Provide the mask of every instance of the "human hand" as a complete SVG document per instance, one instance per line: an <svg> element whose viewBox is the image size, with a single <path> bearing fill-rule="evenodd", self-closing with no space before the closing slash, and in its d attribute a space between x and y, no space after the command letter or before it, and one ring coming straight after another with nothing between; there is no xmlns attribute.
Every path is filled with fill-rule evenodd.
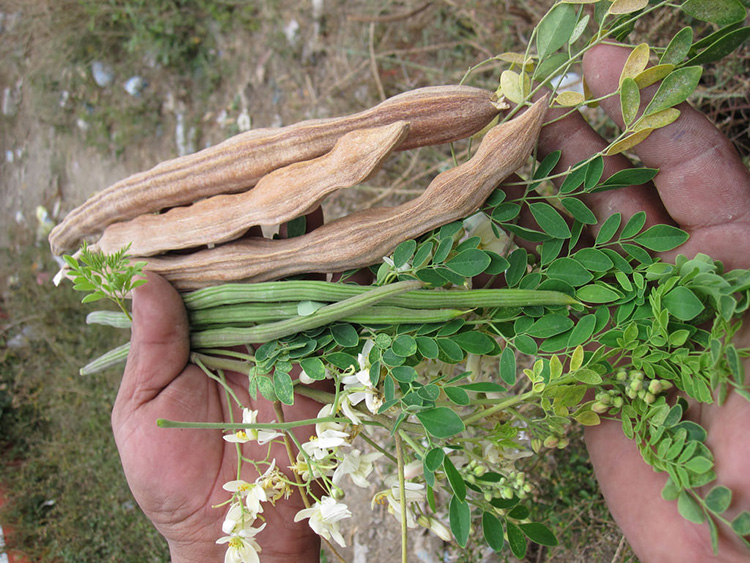
<svg viewBox="0 0 750 563"><path fill-rule="evenodd" d="M677 253L691 257L700 252L722 261L726 269L750 267L750 175L731 143L701 113L682 103L680 118L670 126L655 131L633 150L646 166L661 169L653 184L589 195L585 200L600 221L620 211L626 219L638 211L646 210L649 224L664 223L677 226L690 234L689 242L660 258L671 261ZM613 515L639 558L644 562L659 561L701 562L712 561L748 561L750 553L729 530L720 534L719 558L714 556L707 526L692 524L679 515L676 503L662 500L661 491L667 479L666 473L657 474L642 460L636 444L624 437L619 423L606 422L586 429L586 440L598 480ZM715 456L716 483L729 487L734 493L728 517L750 508L750 442L746 437L746 429L750 427L750 403L734 392L723 405L694 405L686 414L708 431L707 444ZM563 171L607 146L578 113L543 129L540 141L541 156L560 148L562 156L555 172ZM584 74L594 97L616 91L620 74L630 50L613 46L597 46L584 57ZM604 178L630 165L623 155L605 158ZM610 98L600 103L606 113L621 126L619 98ZM750 332L745 331L737 336L743 345L750 344ZM653 86L641 95L646 102L653 93Z"/></svg>
<svg viewBox="0 0 750 563"><path fill-rule="evenodd" d="M219 430L189 429L162 429L155 426L158 417L181 421L224 422L231 419L224 389L194 365L188 365L189 339L187 315L180 296L162 277L148 273L148 283L135 290L133 305L133 331L130 353L112 415L113 430L127 480L140 507L168 541L173 563L222 561L228 546L215 544L221 533L227 507L213 508L227 501L230 494L221 486L237 478L238 464L235 444L224 441ZM304 507L299 493L295 492L290 499L271 505L265 502L262 516L268 524L255 538L262 548L262 561L305 563L319 560L319 538L305 522L293 523L294 515ZM226 373L227 381L244 405L259 411L258 421L276 420L272 404L261 398L254 400L248 395L246 374ZM320 408L319 403L297 396L294 407L284 413L287 420L315 418ZM255 460L265 460L268 446L250 442L242 446L243 456ZM243 463L241 479L252 483L258 476L249 463ZM270 456L280 460L288 458L283 445L273 444ZM235 406L233 420L241 420L242 415ZM299 428L300 436L307 436L312 431Z"/></svg>

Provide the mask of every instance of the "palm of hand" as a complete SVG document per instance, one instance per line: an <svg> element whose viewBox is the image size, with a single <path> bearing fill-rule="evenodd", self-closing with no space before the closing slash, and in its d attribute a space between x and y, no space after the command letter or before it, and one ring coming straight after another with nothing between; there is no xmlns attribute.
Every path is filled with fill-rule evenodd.
<svg viewBox="0 0 750 563"><path fill-rule="evenodd" d="M750 268L750 175L730 143L698 112L683 103L681 118L671 126L655 132L635 149L645 166L661 169L653 186L590 195L587 202L601 220L613 212L622 212L625 217L644 209L651 223L673 224L690 233L690 241L663 258L671 262L678 253L691 256L701 252L723 262L726 269ZM667 477L665 473L657 474L643 462L636 444L624 437L619 422L609 422L586 430L587 443L598 479L611 511L638 556L644 561L747 561L749 551L726 529L720 536L719 558L714 558L706 525L691 524L680 516L675 503L662 501L660 495ZM728 517L750 508L750 477L746 469L750 463L750 448L745 431L750 425L750 402L733 393L724 405L693 405L686 415L708 431L707 444L714 454L717 481L706 487L703 495L715 484L727 485L734 493ZM545 153L563 147L562 169L607 145L577 116L544 129L540 143ZM615 90L621 69L630 50L605 45L592 50L584 60L585 75L594 95L601 95ZM624 157L607 158L605 175L628 166ZM616 122L619 118L619 100L602 101L602 107ZM744 329L736 341L739 347L750 345L750 332Z"/></svg>
<svg viewBox="0 0 750 563"><path fill-rule="evenodd" d="M221 439L221 431L198 429L160 429L155 425L158 418L182 421L220 422L242 419L237 410L230 418L224 389L194 365L187 365L189 346L184 308L178 295L163 279L151 275L148 283L139 290L134 306L136 324L134 328L133 348L113 412L113 428L129 484L141 507L168 541L173 554L192 553L196 561L219 560L225 548L214 543L219 538L226 507L214 508L228 500L231 494L222 488L225 483L238 478L237 447ZM262 515L269 524L258 538L264 546L264 559L285 551L318 553L317 539L305 523L292 524L293 515L304 507L299 493L295 493L289 500L267 507ZM276 420L272 405L263 399L254 402L247 394L247 377L229 373L226 379L244 405L259 410L259 421ZM315 418L320 406L309 399L298 398L291 419ZM243 455L249 459L264 460L269 448L251 442L243 445ZM244 464L240 478L252 483L258 476L250 464ZM270 455L278 460L288 459L283 445L275 444ZM273 543L263 541L263 534L273 537Z"/></svg>

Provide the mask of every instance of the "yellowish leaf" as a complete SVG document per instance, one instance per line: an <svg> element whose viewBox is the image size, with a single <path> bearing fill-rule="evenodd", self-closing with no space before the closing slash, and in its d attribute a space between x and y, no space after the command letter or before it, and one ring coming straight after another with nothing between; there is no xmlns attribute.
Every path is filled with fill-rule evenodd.
<svg viewBox="0 0 750 563"><path fill-rule="evenodd" d="M600 418L596 412L590 411L584 411L574 416L574 419L581 424L585 426L595 426L600 424Z"/></svg>
<svg viewBox="0 0 750 563"><path fill-rule="evenodd" d="M583 80L583 84L584 96L586 100L593 100L594 97L587 83L586 77L584 75ZM594 101L589 101L587 104L588 107L595 108L599 106L598 102Z"/></svg>
<svg viewBox="0 0 750 563"><path fill-rule="evenodd" d="M585 102L585 98L583 94L577 92L571 91L566 91L558 94L555 99L555 103L561 106L568 107L572 107L577 106Z"/></svg>
<svg viewBox="0 0 750 563"><path fill-rule="evenodd" d="M522 70L529 72L533 70L534 66L534 62L531 56L525 57L523 54L510 52L504 52L496 58L503 61L515 65L516 65L522 68Z"/></svg>
<svg viewBox="0 0 750 563"><path fill-rule="evenodd" d="M650 54L650 46L646 43L642 43L633 49L627 59L620 76L619 82L620 86L625 78L634 78L642 72L647 66Z"/></svg>
<svg viewBox="0 0 750 563"><path fill-rule="evenodd" d="M576 347L571 356L570 363L570 370L574 371L578 370L581 366L583 362L584 356L584 352L583 347L580 345Z"/></svg>
<svg viewBox="0 0 750 563"><path fill-rule="evenodd" d="M526 99L530 91L530 77L525 73L519 74L510 70L506 70L501 75L500 83L503 95L509 100L517 104L523 103Z"/></svg>
<svg viewBox="0 0 750 563"><path fill-rule="evenodd" d="M553 355L550 359L550 382L558 378L562 375L563 369L562 363L557 355Z"/></svg>
<svg viewBox="0 0 750 563"><path fill-rule="evenodd" d="M633 77L640 90L664 78L674 70L675 65L671 64L661 64L643 70Z"/></svg>
<svg viewBox="0 0 750 563"><path fill-rule="evenodd" d="M609 13L618 15L627 14L637 11L644 8L648 5L648 0L615 0L612 4L609 10Z"/></svg>
<svg viewBox="0 0 750 563"><path fill-rule="evenodd" d="M630 135L611 145L604 153L607 156L615 155L628 150L632 148L647 138L654 129L644 129Z"/></svg>
<svg viewBox="0 0 750 563"><path fill-rule="evenodd" d="M634 129L636 133L646 129L654 130L672 124L680 115L680 111L675 108L669 108L642 118L636 123Z"/></svg>

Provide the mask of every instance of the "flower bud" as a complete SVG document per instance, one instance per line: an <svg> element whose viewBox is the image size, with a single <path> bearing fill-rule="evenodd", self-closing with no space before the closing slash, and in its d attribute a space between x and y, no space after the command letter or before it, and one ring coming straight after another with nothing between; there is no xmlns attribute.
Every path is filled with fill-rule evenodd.
<svg viewBox="0 0 750 563"><path fill-rule="evenodd" d="M623 398L618 396L613 399L613 406L618 409L622 408L624 404L624 402Z"/></svg>
<svg viewBox="0 0 750 563"><path fill-rule="evenodd" d="M591 410L596 413L600 414L604 413L608 410L609 406L599 401L596 402L591 405Z"/></svg>
<svg viewBox="0 0 750 563"><path fill-rule="evenodd" d="M619 370L616 375L616 380L622 382L624 382L628 377L627 372L624 370Z"/></svg>
<svg viewBox="0 0 750 563"><path fill-rule="evenodd" d="M653 380L649 383L648 388L648 392L654 395L658 394L662 391L663 387L661 381L657 380Z"/></svg>
<svg viewBox="0 0 750 563"><path fill-rule="evenodd" d="M644 402L648 404L652 404L655 402L656 398L652 393L648 392L646 392L644 397L643 398Z"/></svg>
<svg viewBox="0 0 750 563"><path fill-rule="evenodd" d="M552 448L556 447L559 441L559 437L555 436L552 435L547 437L544 441L544 446L548 448Z"/></svg>

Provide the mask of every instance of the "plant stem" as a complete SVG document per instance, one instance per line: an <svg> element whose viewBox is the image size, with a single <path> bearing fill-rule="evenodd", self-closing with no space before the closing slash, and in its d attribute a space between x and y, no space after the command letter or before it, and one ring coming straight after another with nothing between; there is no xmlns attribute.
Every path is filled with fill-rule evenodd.
<svg viewBox="0 0 750 563"><path fill-rule="evenodd" d="M400 432L394 433L396 453L397 453L398 469L401 525L401 547L402 563L408 563L408 551L407 547L408 543L407 524L407 511L405 489L404 464L403 453L403 444L401 439Z"/></svg>
<svg viewBox="0 0 750 563"><path fill-rule="evenodd" d="M163 428L187 428L241 430L254 429L287 431L295 428L313 424L326 422L339 423L350 423L348 419L331 416L322 418L308 419L289 422L255 423L256 424L238 423L227 423L221 422L217 423L203 422L176 421L158 418L156 422L158 427Z"/></svg>
<svg viewBox="0 0 750 563"><path fill-rule="evenodd" d="M492 407L477 412L463 419L464 424L468 425L481 419L503 410L509 407L522 402L526 400L534 392L528 392L521 395L514 396L498 403Z"/></svg>

